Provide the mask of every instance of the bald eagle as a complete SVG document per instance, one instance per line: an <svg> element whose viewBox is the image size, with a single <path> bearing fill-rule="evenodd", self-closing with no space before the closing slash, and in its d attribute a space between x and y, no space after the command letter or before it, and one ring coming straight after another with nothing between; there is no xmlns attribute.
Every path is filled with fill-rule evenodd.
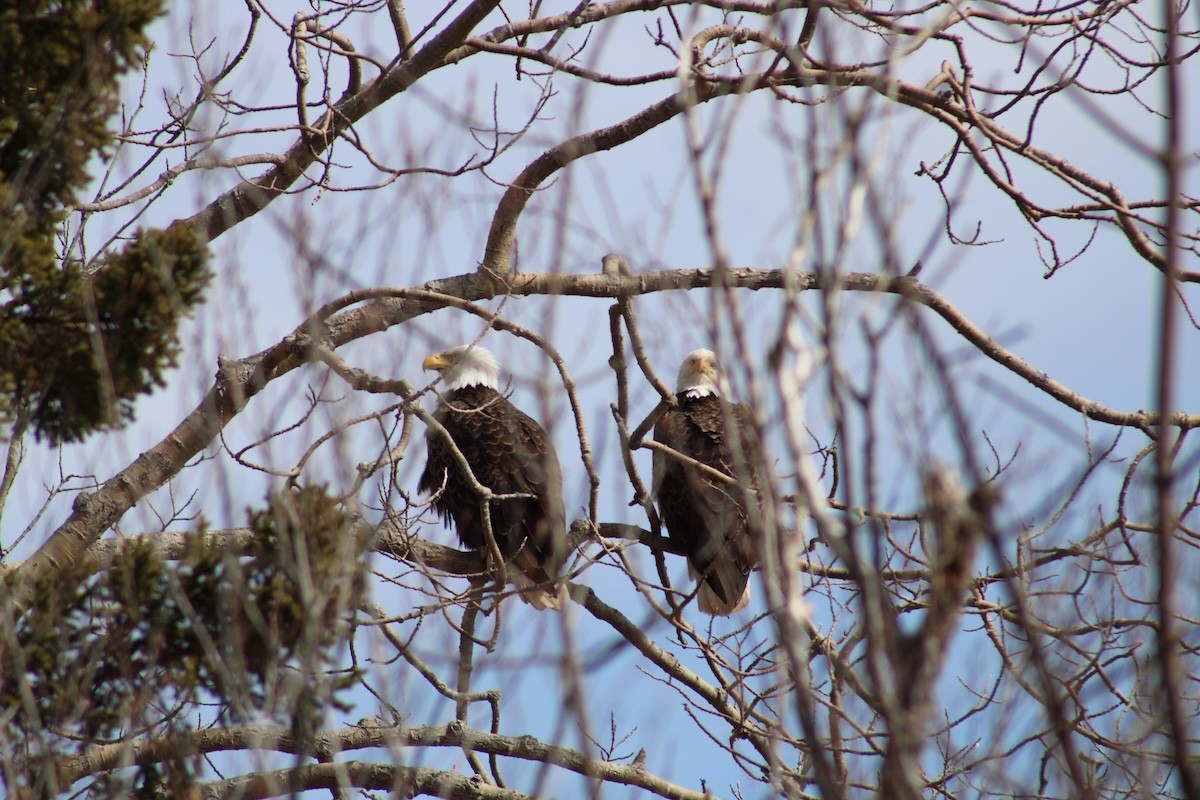
<svg viewBox="0 0 1200 800"><path fill-rule="evenodd" d="M499 366L493 354L477 345L462 345L428 356L422 368L439 372L443 381L434 418L443 426L461 452L479 484L499 495L525 494L531 497L491 501L490 524L495 541L505 561L516 567L507 572L520 589L522 599L540 609L562 607L566 594L556 581L566 545L561 472L555 449L545 430L498 391ZM434 493L433 506L444 523L453 522L463 546L486 553L487 547L480 497L458 464L444 435L430 427L426 433L428 459L419 483L420 491Z"/></svg>
<svg viewBox="0 0 1200 800"><path fill-rule="evenodd" d="M758 559L746 505L744 486L757 492L758 480L754 469L760 457L749 408L740 404L727 404L723 410L716 359L712 351L703 349L690 352L679 368L676 390L677 407L668 409L654 426L654 440L719 472L737 479L736 485L725 482L656 448L653 454L653 493L670 539L682 548L688 559L690 577L701 581L697 594L700 611L713 615L729 615L747 606L750 597L749 576ZM736 433L727 430L726 417L736 422ZM737 457L732 447L735 435L741 451Z"/></svg>

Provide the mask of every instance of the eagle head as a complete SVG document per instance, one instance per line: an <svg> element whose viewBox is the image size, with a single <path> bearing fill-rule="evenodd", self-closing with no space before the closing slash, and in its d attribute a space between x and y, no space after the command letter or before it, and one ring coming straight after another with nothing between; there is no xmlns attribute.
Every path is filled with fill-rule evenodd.
<svg viewBox="0 0 1200 800"><path fill-rule="evenodd" d="M499 364L491 352L477 345L459 345L427 357L422 364L423 369L439 372L446 391L452 391L469 386L478 385L494 389L498 389L499 379Z"/></svg>
<svg viewBox="0 0 1200 800"><path fill-rule="evenodd" d="M706 395L719 395L719 374L716 357L712 350L698 349L688 354L680 366L677 379L676 392L698 397Z"/></svg>

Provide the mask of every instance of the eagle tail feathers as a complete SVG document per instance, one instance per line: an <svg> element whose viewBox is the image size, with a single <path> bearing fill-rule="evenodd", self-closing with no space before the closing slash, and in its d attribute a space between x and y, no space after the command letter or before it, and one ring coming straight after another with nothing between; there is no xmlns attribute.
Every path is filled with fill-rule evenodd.
<svg viewBox="0 0 1200 800"><path fill-rule="evenodd" d="M748 605L751 595L749 577L732 559L719 558L711 563L700 584L697 594L697 601L700 611L710 615L727 616L743 609ZM689 574L694 579L700 579L700 574L689 561Z"/></svg>
<svg viewBox="0 0 1200 800"><path fill-rule="evenodd" d="M512 572L511 577L513 583L517 588L519 597L526 603L539 610L562 610L569 602L569 596L564 582L551 582L533 579L521 571L517 570Z"/></svg>
<svg viewBox="0 0 1200 800"><path fill-rule="evenodd" d="M518 591L518 595L523 601L539 610L553 609L560 610L568 606L569 598L565 582L552 576L550 564L555 560L550 558L546 564L528 548L524 547L516 554L512 562L513 569L508 570L510 580Z"/></svg>

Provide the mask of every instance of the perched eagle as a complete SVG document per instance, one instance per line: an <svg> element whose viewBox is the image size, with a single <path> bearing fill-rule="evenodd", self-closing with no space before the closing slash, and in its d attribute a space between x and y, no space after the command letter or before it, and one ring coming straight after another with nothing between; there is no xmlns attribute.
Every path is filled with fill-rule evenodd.
<svg viewBox="0 0 1200 800"><path fill-rule="evenodd" d="M434 418L444 427L464 457L478 483L498 495L525 494L532 497L491 501L490 520L493 537L505 561L516 567L507 571L521 590L521 598L538 608L561 608L566 595L556 578L566 550L561 470L551 439L538 423L515 407L498 391L499 365L492 353L475 345L462 345L428 356L422 368L439 372L443 382ZM445 524L452 520L464 547L486 552L487 544L479 494L459 466L449 443L440 432L430 428L426 433L428 460L419 482L420 491L434 493L433 505Z"/></svg>
<svg viewBox="0 0 1200 800"><path fill-rule="evenodd" d="M691 577L701 581L697 596L700 611L714 615L729 615L747 606L750 597L749 576L758 559L745 502L745 485L755 492L759 488L755 468L760 457L749 408L739 404L722 405L715 354L705 348L690 353L680 366L676 389L677 407L667 410L654 426L654 440L723 474L738 478L735 485L726 482L655 448L653 455L653 491L669 537L686 552ZM736 422L737 433L732 436L726 425L727 416ZM735 457L734 442L740 444L740 455Z"/></svg>

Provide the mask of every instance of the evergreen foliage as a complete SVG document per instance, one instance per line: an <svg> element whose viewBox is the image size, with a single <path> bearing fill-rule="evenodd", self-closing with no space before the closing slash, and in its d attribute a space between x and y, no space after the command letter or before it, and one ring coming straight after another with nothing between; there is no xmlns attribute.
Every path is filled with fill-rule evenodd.
<svg viewBox="0 0 1200 800"><path fill-rule="evenodd" d="M0 417L22 417L39 434L55 442L82 440L90 431L131 420L134 400L162 383L163 372L176 363L179 321L200 301L207 278L205 241L186 228L138 232L120 252L106 253L89 266L57 253L55 238L66 211L88 179L88 161L103 154L114 138L107 125L118 107L118 76L139 62L148 45L143 29L162 11L162 0L0 0L0 149L0 343Z"/></svg>
<svg viewBox="0 0 1200 800"><path fill-rule="evenodd" d="M248 510L251 544L235 553L215 543L203 526L190 535L187 556L177 562L165 560L151 538L130 540L106 567L84 561L39 585L35 607L17 622L0 664L0 723L3 741L26 741L29 751L15 756L35 763L38 749L61 747L64 742L96 743L140 727L164 734L202 703L231 719L267 716L293 725L299 734L307 732L339 686L321 684L317 676L335 664L336 650L349 634L348 620L362 590L365 543L340 505L321 488L310 487L274 494L262 511ZM50 778L29 774L29 786Z"/></svg>

